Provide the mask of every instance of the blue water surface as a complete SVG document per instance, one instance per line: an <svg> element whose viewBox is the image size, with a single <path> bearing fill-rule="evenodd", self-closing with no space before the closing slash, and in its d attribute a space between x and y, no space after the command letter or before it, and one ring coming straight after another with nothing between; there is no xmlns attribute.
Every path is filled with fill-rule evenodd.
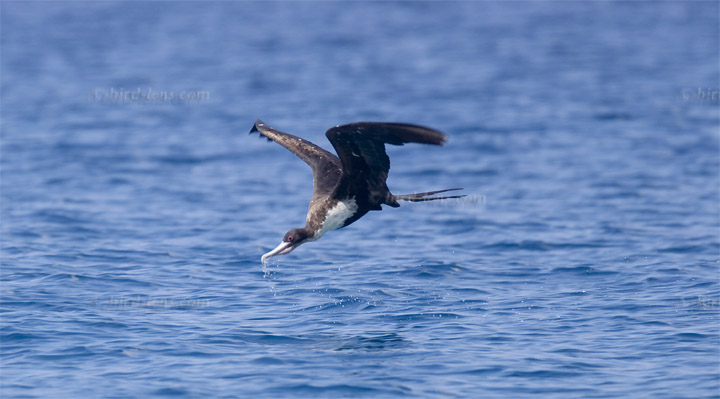
<svg viewBox="0 0 720 399"><path fill-rule="evenodd" d="M0 394L4 398L308 398L720 398L719 9L718 2L69 2L0 2L1 150L1 345ZM258 261L290 228L302 226L312 188L310 169L280 146L247 134L256 118L330 148L323 134L330 126L362 120L413 122L444 130L451 139L444 148L416 145L388 148L393 163L388 186L397 194L463 186L468 197L460 201L408 204L372 214L264 266Z"/></svg>

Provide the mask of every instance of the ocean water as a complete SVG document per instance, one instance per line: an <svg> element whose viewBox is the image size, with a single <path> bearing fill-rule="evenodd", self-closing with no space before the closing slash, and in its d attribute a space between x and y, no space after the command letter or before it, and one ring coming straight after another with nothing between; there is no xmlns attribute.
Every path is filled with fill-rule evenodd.
<svg viewBox="0 0 720 399"><path fill-rule="evenodd" d="M346 2L67 2L0 2L1 353L0 394L3 398L472 398L720 398L720 292L719 7L717 2ZM331 149L323 134L329 126L361 120L405 121L445 130L451 139L445 147L410 145L388 148L392 163L388 186L397 194L464 186L464 200L409 204L375 213L263 266L259 257L278 243L287 229L302 226L312 189L310 169L280 146L247 134L256 118Z"/></svg>

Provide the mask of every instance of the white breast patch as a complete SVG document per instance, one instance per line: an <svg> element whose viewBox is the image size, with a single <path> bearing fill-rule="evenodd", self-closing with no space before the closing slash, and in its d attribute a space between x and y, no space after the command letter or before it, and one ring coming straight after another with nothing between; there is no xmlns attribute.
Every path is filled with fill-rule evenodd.
<svg viewBox="0 0 720 399"><path fill-rule="evenodd" d="M332 208L328 212L319 231L315 234L314 239L318 239L328 231L341 228L346 220L354 215L358 209L355 199L353 198L344 201L340 201Z"/></svg>

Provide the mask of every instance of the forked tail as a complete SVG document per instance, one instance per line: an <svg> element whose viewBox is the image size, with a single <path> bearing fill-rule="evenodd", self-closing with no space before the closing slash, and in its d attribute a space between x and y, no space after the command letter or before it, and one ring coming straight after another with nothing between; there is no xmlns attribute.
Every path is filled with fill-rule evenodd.
<svg viewBox="0 0 720 399"><path fill-rule="evenodd" d="M458 190L462 190L464 188L452 188L448 189L426 192L409 194L401 195L393 195L394 200L401 200L415 202L420 202L427 201L448 199L461 198L467 196L465 195L436 196L428 197L431 195L445 192Z"/></svg>

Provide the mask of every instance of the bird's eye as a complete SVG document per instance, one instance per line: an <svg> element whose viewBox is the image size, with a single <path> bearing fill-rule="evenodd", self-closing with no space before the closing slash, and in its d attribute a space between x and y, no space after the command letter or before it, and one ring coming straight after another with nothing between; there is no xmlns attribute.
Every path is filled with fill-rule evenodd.
<svg viewBox="0 0 720 399"><path fill-rule="evenodd" d="M287 239L288 242L292 242L294 238L293 236L288 236Z"/></svg>

